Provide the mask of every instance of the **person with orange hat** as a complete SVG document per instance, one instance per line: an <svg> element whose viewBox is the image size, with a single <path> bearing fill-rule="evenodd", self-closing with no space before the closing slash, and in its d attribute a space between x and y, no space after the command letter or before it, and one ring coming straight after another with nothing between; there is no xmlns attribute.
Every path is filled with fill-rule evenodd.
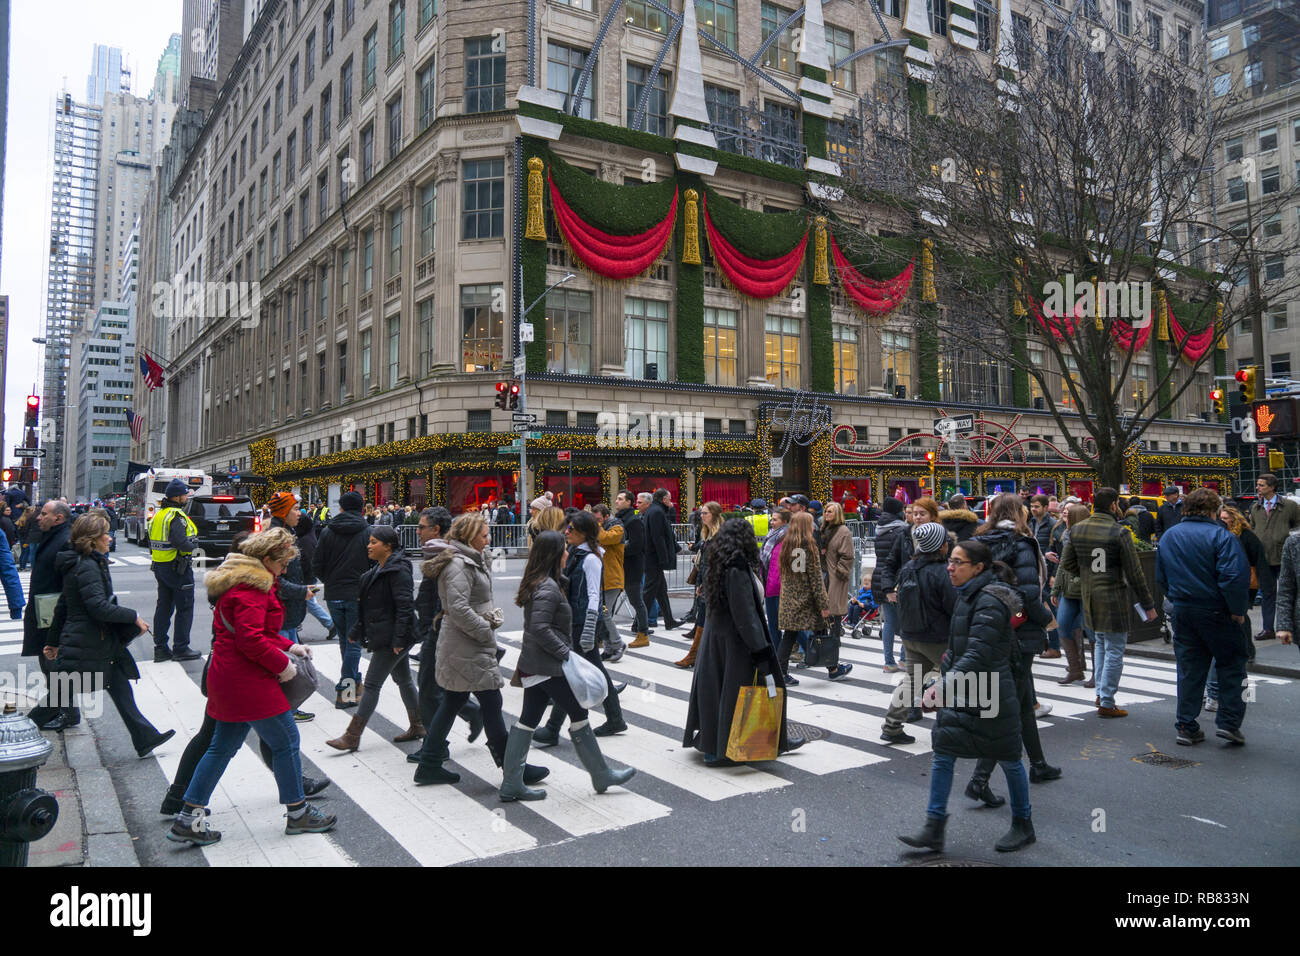
<svg viewBox="0 0 1300 956"><path fill-rule="evenodd" d="M296 554L279 580L279 596L284 609L284 620L279 635L295 643L299 643L298 630L305 618L307 601L319 588L306 586L300 555ZM271 527L284 528L293 535L302 515L296 498L290 491L278 491L267 502L271 515ZM305 722L314 719L314 714L295 709L293 716L296 721Z"/></svg>

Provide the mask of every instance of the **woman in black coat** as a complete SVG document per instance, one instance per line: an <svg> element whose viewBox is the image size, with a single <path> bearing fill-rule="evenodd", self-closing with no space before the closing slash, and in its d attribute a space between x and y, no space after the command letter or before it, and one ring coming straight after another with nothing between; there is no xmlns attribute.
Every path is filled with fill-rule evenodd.
<svg viewBox="0 0 1300 956"><path fill-rule="evenodd" d="M3 532L7 546L11 548L18 542L19 536L17 529L12 517L12 509L6 503L3 507L3 511L0 515L0 531L4 531Z"/></svg>
<svg viewBox="0 0 1300 956"><path fill-rule="evenodd" d="M100 513L87 513L73 523L70 540L72 548L59 554L56 561L63 576L62 596L43 652L55 672L76 676L70 691L106 690L127 729L138 755L143 758L174 735L174 730L160 732L138 711L129 681L141 678L127 645L131 639L149 630L148 624L131 609L117 605L106 556L112 543L107 519Z"/></svg>
<svg viewBox="0 0 1300 956"><path fill-rule="evenodd" d="M1035 841L1029 801L1029 783L1021 759L1021 722L1016 709L999 705L1016 697L1016 682L1013 676L1016 646L1011 620L1021 609L1020 593L1009 585L1014 579L1009 567L994 560L989 547L974 538L957 544L948 563L949 578L959 593L941 680L926 691L923 700L927 706L939 706L937 726L932 735L933 755L926 823L919 833L898 838L910 847L942 851L955 761L959 758L991 759L1001 764L1012 796L1012 829L995 844L997 851L1015 851Z"/></svg>
<svg viewBox="0 0 1300 956"><path fill-rule="evenodd" d="M414 607L412 566L401 549L397 532L392 526L376 525L369 529L367 554L374 565L362 575L359 583L358 620L347 637L350 643L359 643L372 653L364 678L362 694L355 714L341 738L327 741L328 746L341 750L357 750L362 733L377 704L383 681L391 676L398 688L407 712L409 725L407 731L393 738L395 743L422 739L426 735L419 711L418 696L410 668L408 651L417 638Z"/></svg>
<svg viewBox="0 0 1300 956"><path fill-rule="evenodd" d="M1035 783L1050 781L1061 777L1061 768L1049 765L1046 761L1036 723L1037 718L1049 712L1049 705L1038 707L1032 681L1032 665L1036 656L1047 647L1046 626L1052 622L1053 614L1042 601L1042 583L1045 579L1045 567L1037 542L1027 527L1024 507L1018 495L1008 493L996 496L989 504L987 521L978 529L975 539L987 545L995 559L1009 565L1015 577L1015 585L1021 596L1025 618L1016 631L1022 666L1016 671L1016 687L1020 708L1023 742L1030 759L1030 780ZM966 796L982 800L989 806L999 806L1005 801L988 790L987 783L994 768L994 760L980 760Z"/></svg>
<svg viewBox="0 0 1300 956"><path fill-rule="evenodd" d="M729 518L710 544L710 558L703 581L704 597L708 607L691 690L682 746L700 749L708 766L735 766L725 755L739 689L771 678L777 687L784 687L783 673L769 638L758 548L752 527L742 518ZM780 752L792 751L803 744L805 739L788 737L783 699Z"/></svg>

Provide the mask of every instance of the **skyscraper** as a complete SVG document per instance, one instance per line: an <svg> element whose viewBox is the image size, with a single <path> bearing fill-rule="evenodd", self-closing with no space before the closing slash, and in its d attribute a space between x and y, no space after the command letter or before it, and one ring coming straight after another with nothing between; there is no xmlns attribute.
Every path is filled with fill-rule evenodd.
<svg viewBox="0 0 1300 956"><path fill-rule="evenodd" d="M86 103L95 106L103 106L110 94L130 91L131 82L130 71L123 65L122 51L118 48L95 44L92 56L92 68L87 80Z"/></svg>

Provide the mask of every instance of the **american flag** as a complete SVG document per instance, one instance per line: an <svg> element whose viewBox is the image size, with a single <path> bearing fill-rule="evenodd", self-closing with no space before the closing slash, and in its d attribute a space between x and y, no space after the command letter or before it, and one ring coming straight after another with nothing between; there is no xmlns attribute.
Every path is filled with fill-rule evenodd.
<svg viewBox="0 0 1300 956"><path fill-rule="evenodd" d="M135 414L130 410L126 410L125 415L134 441L138 443L142 440L142 432L145 419L143 415Z"/></svg>
<svg viewBox="0 0 1300 956"><path fill-rule="evenodd" d="M164 382L164 369L145 352L139 358L140 368L143 380L150 391L160 388Z"/></svg>

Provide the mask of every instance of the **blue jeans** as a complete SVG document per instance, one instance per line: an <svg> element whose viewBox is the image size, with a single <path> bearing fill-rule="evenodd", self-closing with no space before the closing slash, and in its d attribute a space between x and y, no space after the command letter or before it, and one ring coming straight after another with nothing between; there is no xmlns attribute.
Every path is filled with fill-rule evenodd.
<svg viewBox="0 0 1300 956"><path fill-rule="evenodd" d="M362 650L359 643L349 643L347 636L353 625L359 621L358 600L328 600L327 604L335 627L340 645L342 658L340 679L336 686L336 693L351 689L356 695L356 699L361 698L362 678L359 668Z"/></svg>
<svg viewBox="0 0 1300 956"><path fill-rule="evenodd" d="M18 570L23 570L27 568L31 559L31 548L29 544L25 542L21 546L21 550L18 565Z"/></svg>
<svg viewBox="0 0 1300 956"><path fill-rule="evenodd" d="M1247 653L1240 626L1231 620L1226 610L1212 611L1201 608L1175 605L1175 634L1173 643L1177 665L1177 702L1176 728L1196 731L1211 667L1215 666L1220 681L1216 693L1219 704L1215 722L1220 729L1239 729L1245 715L1246 705L1242 697L1242 688L1246 678Z"/></svg>
<svg viewBox="0 0 1300 956"><path fill-rule="evenodd" d="M885 664L889 666L897 666L894 656L894 642L897 624L898 605L887 599L881 604L882 614L882 628L881 632L884 649Z"/></svg>
<svg viewBox="0 0 1300 956"><path fill-rule="evenodd" d="M288 805L300 803L304 800L298 730L291 711L287 709L277 716L248 722L217 722L212 742L200 760L184 796L186 803L195 806L207 806L216 787L230 761L242 745L251 727L272 752L272 768L279 792L279 802Z"/></svg>
<svg viewBox="0 0 1300 956"><path fill-rule="evenodd" d="M1092 631L1084 623L1081 599L1066 597L1062 596L1056 609L1059 637L1072 638L1074 631L1078 628L1082 628L1087 636L1091 639Z"/></svg>
<svg viewBox="0 0 1300 956"><path fill-rule="evenodd" d="M765 601L770 638L775 648L779 649L781 637L781 633L778 626L779 610L779 594L765 597Z"/></svg>
<svg viewBox="0 0 1300 956"><path fill-rule="evenodd" d="M659 606L657 597L653 597L647 605L647 627L653 627L657 625L659 614ZM643 597L647 593L646 586L647 579L643 573L642 586L642 593Z"/></svg>
<svg viewBox="0 0 1300 956"><path fill-rule="evenodd" d="M279 631L279 636L287 639L296 644L300 642L298 635L298 628L286 628Z"/></svg>
<svg viewBox="0 0 1300 956"><path fill-rule="evenodd" d="M1278 566L1271 566L1273 583L1271 587L1261 588L1262 604L1262 623L1264 632L1273 632L1275 625L1276 591L1276 582L1280 576L1280 565Z"/></svg>
<svg viewBox="0 0 1300 956"><path fill-rule="evenodd" d="M946 815L948 798L952 788L956 757L933 753L932 758L929 804L927 808L927 816L942 820ZM1031 815L1029 780L1023 762L1019 759L999 761L1007 781L1013 817L1019 819L1028 819Z"/></svg>
<svg viewBox="0 0 1300 956"><path fill-rule="evenodd" d="M306 608L309 614L325 627L327 631L333 627L333 621L328 611L324 608L313 598L306 601Z"/></svg>
<svg viewBox="0 0 1300 956"><path fill-rule="evenodd" d="M1096 686L1102 707L1111 708L1115 707L1115 697L1122 673L1124 656L1128 636L1127 632L1109 632L1099 630L1095 632L1094 669Z"/></svg>

